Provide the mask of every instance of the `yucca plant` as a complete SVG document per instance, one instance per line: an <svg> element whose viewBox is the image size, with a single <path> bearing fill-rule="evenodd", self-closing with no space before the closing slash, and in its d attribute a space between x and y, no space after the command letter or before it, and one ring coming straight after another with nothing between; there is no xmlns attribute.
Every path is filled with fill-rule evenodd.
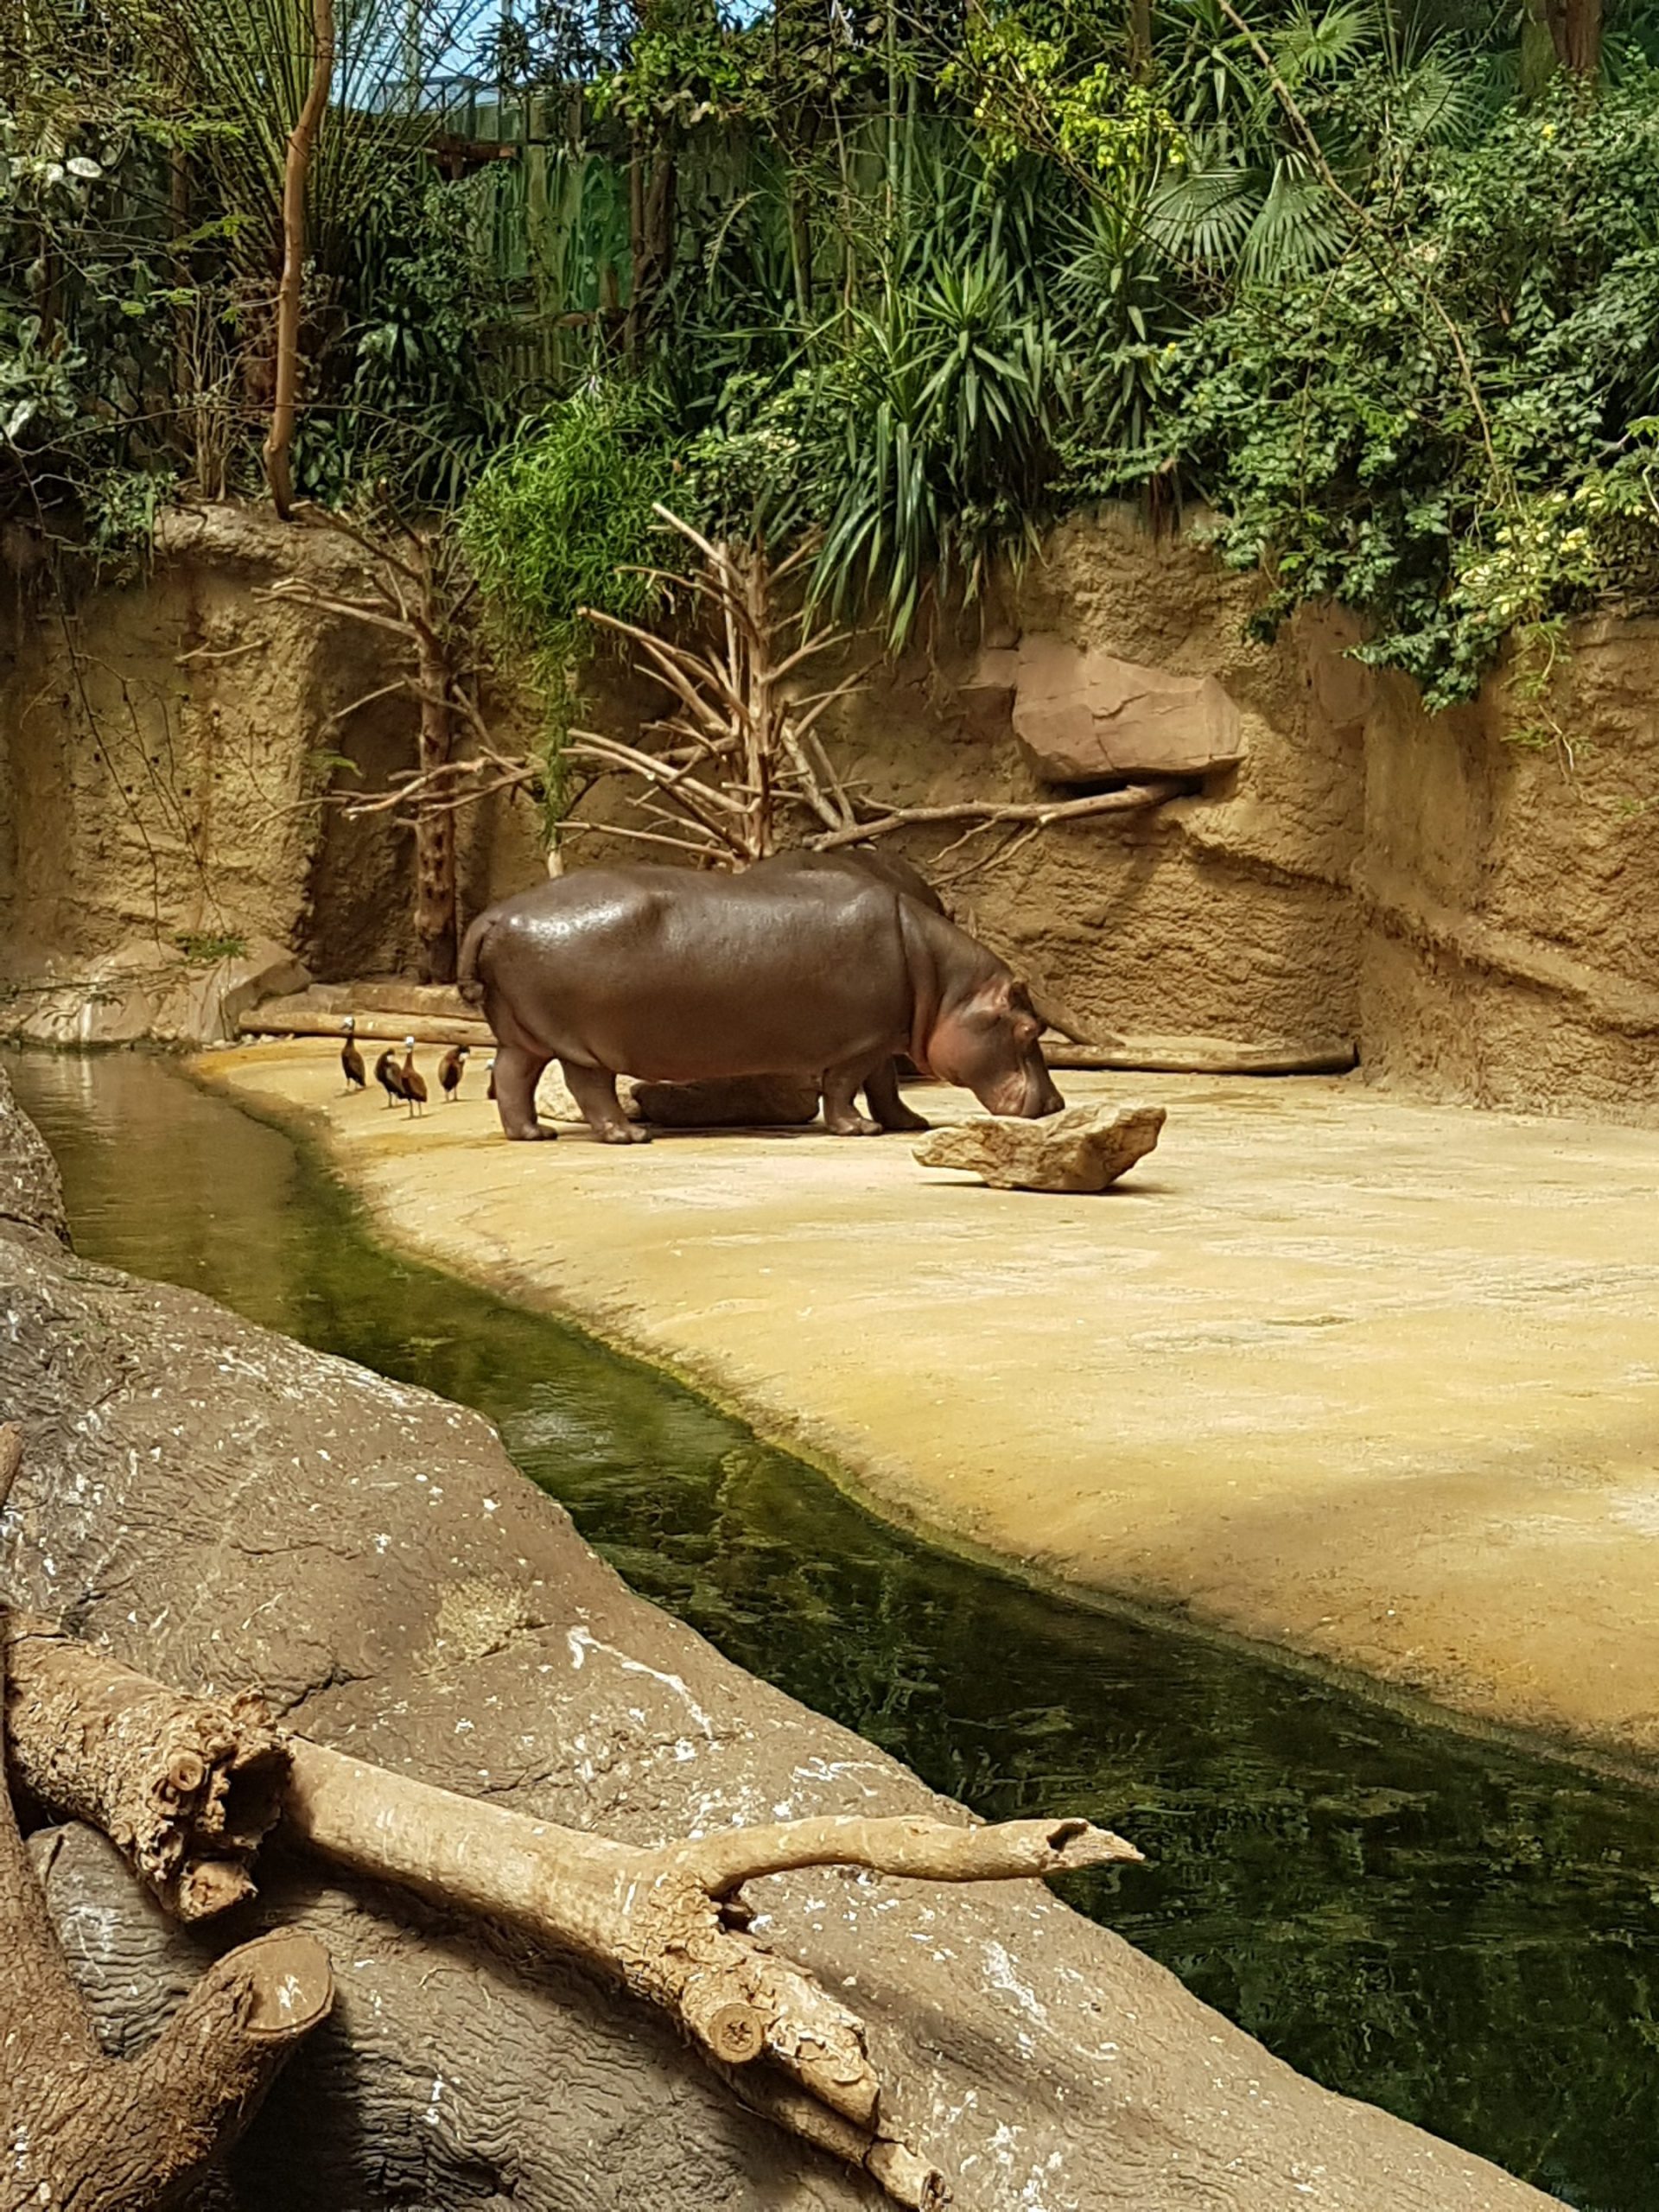
<svg viewBox="0 0 1659 2212"><path fill-rule="evenodd" d="M841 438L824 464L833 498L815 574L817 589L846 608L868 597L881 606L890 641L896 648L909 637L929 587L976 595L995 560L1035 542L1056 469L1055 442L1064 401L1065 365L1050 323L1017 303L1002 256L992 250L943 264L918 284L891 283L877 305L853 311L850 340L829 383L845 407Z"/></svg>

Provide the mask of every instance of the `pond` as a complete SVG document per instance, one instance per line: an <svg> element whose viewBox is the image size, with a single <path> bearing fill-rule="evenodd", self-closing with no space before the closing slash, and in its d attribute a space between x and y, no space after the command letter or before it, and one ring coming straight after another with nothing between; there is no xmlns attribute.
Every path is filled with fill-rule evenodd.
<svg viewBox="0 0 1659 2212"><path fill-rule="evenodd" d="M1300 2070L1483 2153L1583 2212L1653 2212L1659 2204L1659 1797L1490 1742L1423 1725L1299 1673L1180 1632L1071 1604L940 1553L873 1519L811 1470L677 1384L552 1319L515 1308L385 1249L329 1172L291 1136L199 1090L166 1061L124 1053L83 1058L22 1054L5 1063L61 1165L78 1249L86 1256L209 1294L251 1319L474 1407L496 1422L519 1468L566 1503L585 1535L640 1590L702 1632L734 1660L878 1743L986 1816L1080 1812L1129 1834L1153 1864L1070 1880L1065 1891Z"/></svg>

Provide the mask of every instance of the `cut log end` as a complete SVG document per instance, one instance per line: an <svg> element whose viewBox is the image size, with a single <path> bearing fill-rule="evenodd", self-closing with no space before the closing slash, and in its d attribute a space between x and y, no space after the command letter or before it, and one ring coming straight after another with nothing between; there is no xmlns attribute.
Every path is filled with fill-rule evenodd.
<svg viewBox="0 0 1659 2212"><path fill-rule="evenodd" d="M321 2022L332 2008L334 1991L330 1959L321 1944L308 1935L282 1931L255 1940L228 1955L217 1969L241 1984L247 1995L243 2031L251 2037L268 2043L285 2043L302 2036Z"/></svg>
<svg viewBox="0 0 1659 2212"><path fill-rule="evenodd" d="M700 2037L717 2060L728 2065L745 2065L760 2056L765 2047L765 2023L757 2008L737 2001L721 2005L709 2018L696 2024Z"/></svg>

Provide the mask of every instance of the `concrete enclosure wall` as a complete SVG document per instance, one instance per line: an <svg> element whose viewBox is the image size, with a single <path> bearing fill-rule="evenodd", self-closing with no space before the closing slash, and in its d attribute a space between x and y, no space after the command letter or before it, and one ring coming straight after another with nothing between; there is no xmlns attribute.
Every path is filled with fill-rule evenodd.
<svg viewBox="0 0 1659 2212"><path fill-rule="evenodd" d="M1367 1077L1447 1100L1659 1121L1659 713L1651 696L1659 624L1608 617L1580 626L1556 703L1573 760L1506 739L1514 715L1497 681L1471 709L1427 716L1410 683L1351 659L1358 627L1338 610L1302 613L1271 647L1246 635L1259 582L1220 570L1196 532L1154 538L1126 509L1073 518L999 601L872 680L847 703L831 741L872 798L912 804L1043 793L1014 730L1014 696L995 670L1022 638L1057 640L1182 676L1217 677L1237 711L1243 758L1152 814L958 840L954 829L907 832L903 849L939 877L959 916L1084 1020L1129 1033L1201 1032L1254 1041L1355 1039ZM16 601L0 613L0 953L15 987L91 970L140 948L176 960L178 937L225 933L289 947L321 977L393 972L410 960L407 836L311 804L348 754L368 790L413 757L412 706L391 695L336 717L389 678L372 632L270 600L270 585L302 560L349 585L350 555L333 541L221 509L181 518L145 583L93 594L66 626ZM463 819L462 880L467 910L532 880L540 868L529 808L507 803ZM10 1027L27 1018L28 989L14 990Z"/></svg>

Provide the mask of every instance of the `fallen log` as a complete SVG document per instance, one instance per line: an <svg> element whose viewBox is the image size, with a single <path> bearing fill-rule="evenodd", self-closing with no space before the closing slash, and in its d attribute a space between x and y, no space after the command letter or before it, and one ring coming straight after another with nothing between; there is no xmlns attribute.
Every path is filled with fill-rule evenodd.
<svg viewBox="0 0 1659 2212"><path fill-rule="evenodd" d="M1141 1859L1133 1845L1080 1819L967 1825L921 1817L823 1817L728 1830L656 1847L633 1847L448 1792L296 1737L276 1738L255 1699L226 1705L176 1693L110 1661L48 1623L22 1618L7 1624L6 1726L20 1773L45 1804L102 1828L169 1909L188 1918L219 1911L251 1891L248 1862L280 1812L291 1833L333 1863L514 1927L537 1942L575 1955L674 2018L696 2049L728 2076L762 2061L784 2078L739 2092L785 2129L870 2174L894 2202L919 2212L948 2201L944 2176L887 2126L863 2021L794 1963L772 1955L748 1935L740 1893L747 1882L795 1870L842 1866L910 1879L956 1883L1023 1879Z"/></svg>
<svg viewBox="0 0 1659 2212"><path fill-rule="evenodd" d="M487 1024L482 1020L399 1014L370 1013L354 1016L354 1033L358 1039L400 1043L411 1035L416 1043L429 1046L464 1044L477 1049L489 1050L495 1041ZM342 1033L343 1016L289 1002L268 1001L238 1017L238 1033L247 1037L325 1037L338 1040Z"/></svg>
<svg viewBox="0 0 1659 2212"><path fill-rule="evenodd" d="M245 2128L286 2056L330 2011L334 1984L327 1955L315 1938L295 1931L267 1936L232 1950L200 1978L160 2035L133 2059L105 2058L54 1936L12 1808L0 1746L0 1939L5 1955L0 1999L0 2212L143 2212L184 2192ZM88 1768L88 1790L95 1795L106 1765L94 1747ZM91 1738L104 1736L105 1709L87 1715ZM5 1676L5 1615L0 1611L0 1682Z"/></svg>
<svg viewBox="0 0 1659 2212"><path fill-rule="evenodd" d="M1044 1056L1051 1069L1229 1075L1280 1076L1346 1073L1357 1065L1357 1051L1351 1040L1332 1039L1300 1044L1287 1041L1256 1045L1224 1039L1197 1036L1127 1036L1105 1045L1044 1042Z"/></svg>

